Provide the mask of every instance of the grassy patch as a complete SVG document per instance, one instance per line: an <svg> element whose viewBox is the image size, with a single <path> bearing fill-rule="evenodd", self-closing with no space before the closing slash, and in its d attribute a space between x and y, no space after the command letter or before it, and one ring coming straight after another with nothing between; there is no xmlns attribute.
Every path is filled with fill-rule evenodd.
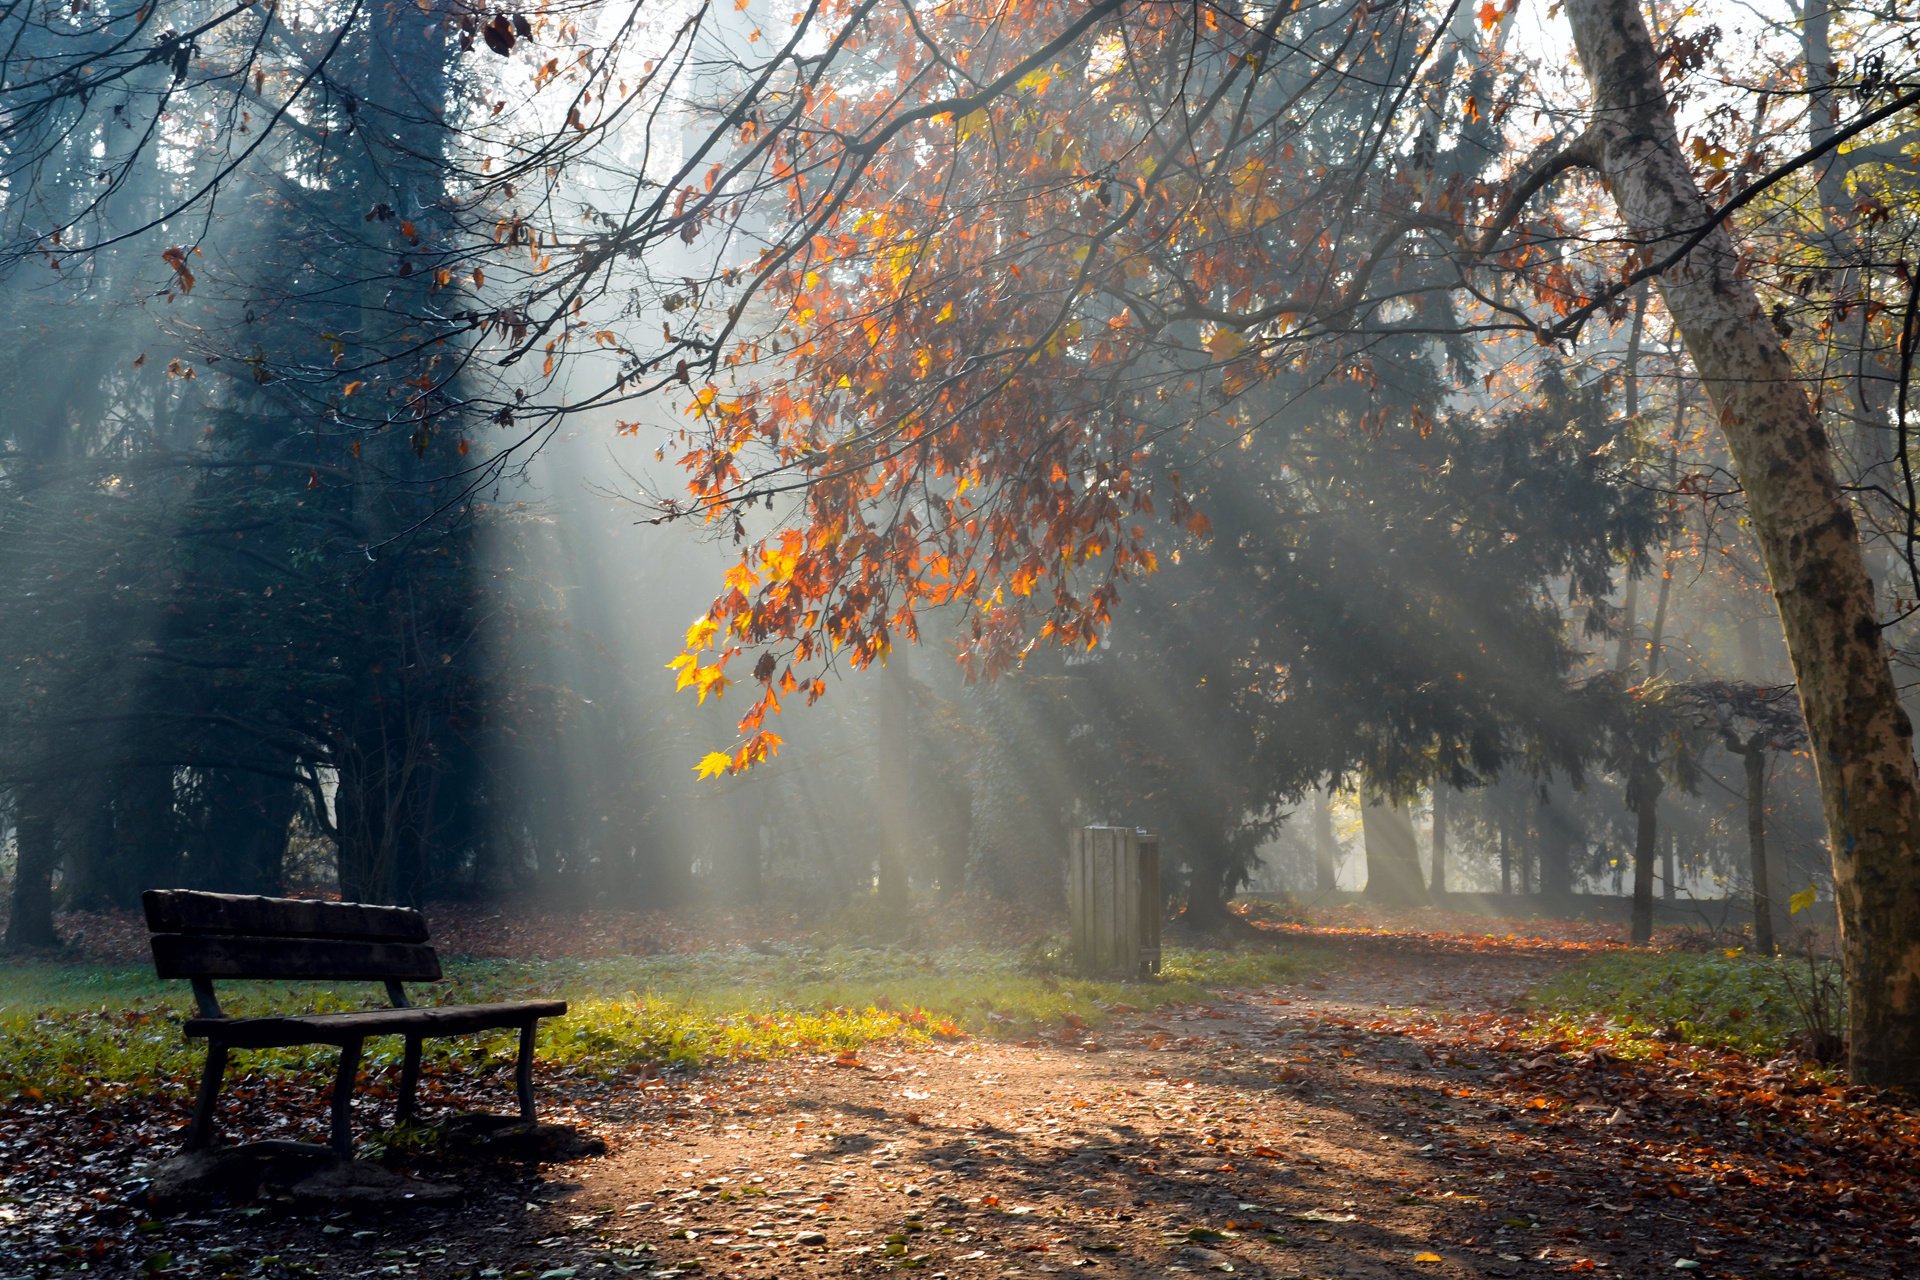
<svg viewBox="0 0 1920 1280"><path fill-rule="evenodd" d="M1546 1016L1602 1017L1629 1033L1674 1038L1695 1044L1772 1055L1795 1045L1805 1032L1794 994L1807 988L1806 958L1765 959L1744 954L1622 953L1599 957L1573 969L1531 993L1531 1004Z"/></svg>
<svg viewBox="0 0 1920 1280"><path fill-rule="evenodd" d="M1286 980L1304 967L1294 952L1271 949L1169 950L1160 981L1130 984L1079 979L1057 972L1054 952L974 948L915 951L891 948L786 946L759 951L742 947L683 955L551 961L451 960L446 983L430 993L435 1004L555 996L571 1001L570 1015L543 1023L538 1053L544 1062L591 1074L618 1074L646 1066L851 1050L882 1043L920 1044L972 1035L1020 1039L1067 1024L1098 1027L1121 1008L1147 1009L1202 1000L1214 989ZM184 983L162 983L140 970L95 970L44 962L18 964L0 998L0 1098L97 1099L178 1088L195 1077L201 1050L184 1042L178 1024L193 1008ZM229 1014L350 1007L360 991L235 981L219 988ZM461 1037L427 1042L428 1066L493 1062L507 1049L502 1038ZM324 1069L331 1050L295 1049L244 1054L244 1069L274 1074ZM400 1041L386 1037L367 1044L370 1068L398 1059Z"/></svg>

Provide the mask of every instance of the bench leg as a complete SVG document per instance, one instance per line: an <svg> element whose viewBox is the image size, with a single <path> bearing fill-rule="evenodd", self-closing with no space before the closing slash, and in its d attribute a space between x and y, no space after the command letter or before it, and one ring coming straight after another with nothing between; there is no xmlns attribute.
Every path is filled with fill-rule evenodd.
<svg viewBox="0 0 1920 1280"><path fill-rule="evenodd" d="M343 1158L352 1158L351 1105L355 1087L362 1045L360 1040L349 1040L341 1046L341 1052L331 1106L330 1146Z"/></svg>
<svg viewBox="0 0 1920 1280"><path fill-rule="evenodd" d="M410 1034L405 1037L405 1046L400 1080L397 1118L399 1122L404 1123L411 1119L415 1109L415 1095L419 1077L422 1043L421 1036Z"/></svg>
<svg viewBox="0 0 1920 1280"><path fill-rule="evenodd" d="M522 1120L532 1124L536 1119L536 1115L532 1079L532 1067L535 1032L535 1023L529 1022L520 1027L516 1073L516 1087Z"/></svg>
<svg viewBox="0 0 1920 1280"><path fill-rule="evenodd" d="M222 1042L210 1040L206 1059L186 1142L186 1151L202 1150L211 1144L214 1132L217 1099L222 1084L228 1047Z"/></svg>

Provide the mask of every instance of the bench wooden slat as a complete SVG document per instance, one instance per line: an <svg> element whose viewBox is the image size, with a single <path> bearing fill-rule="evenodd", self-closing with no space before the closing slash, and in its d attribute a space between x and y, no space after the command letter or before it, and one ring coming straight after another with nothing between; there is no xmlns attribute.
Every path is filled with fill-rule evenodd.
<svg viewBox="0 0 1920 1280"><path fill-rule="evenodd" d="M158 977L170 979L212 978L363 981L438 981L443 975L435 951L427 945L350 939L230 936L210 934L155 934L150 939Z"/></svg>
<svg viewBox="0 0 1920 1280"><path fill-rule="evenodd" d="M523 1026L544 1017L562 1016L568 1010L566 1001L522 1001L495 1004L371 1010L325 1014L188 1020L183 1029L189 1038L213 1038L237 1048L259 1048L311 1044L343 1044L373 1036L412 1033L437 1036Z"/></svg>
<svg viewBox="0 0 1920 1280"><path fill-rule="evenodd" d="M406 908L368 904L224 894L185 890L150 890L142 895L149 930L154 933L181 934L231 934L258 937L309 937L424 944L430 936L422 913Z"/></svg>
<svg viewBox="0 0 1920 1280"><path fill-rule="evenodd" d="M567 1003L555 1000L411 1008L401 983L440 980L442 973L420 912L373 904L329 902L156 889L143 895L156 971L163 978L191 980L202 1015L185 1023L186 1036L208 1041L207 1057L187 1137L188 1151L202 1150L213 1140L218 1098L229 1050L316 1044L338 1045L339 1055L331 1111L329 1145L342 1158L352 1158L351 1104L364 1038L383 1035L406 1035L397 1114L403 1122L412 1116L422 1038L504 1028L518 1028L514 1084L523 1123L537 1121L532 1079L536 1024L540 1018L566 1014ZM213 991L214 978L384 982L395 1007L336 1013L235 1018L224 1016Z"/></svg>

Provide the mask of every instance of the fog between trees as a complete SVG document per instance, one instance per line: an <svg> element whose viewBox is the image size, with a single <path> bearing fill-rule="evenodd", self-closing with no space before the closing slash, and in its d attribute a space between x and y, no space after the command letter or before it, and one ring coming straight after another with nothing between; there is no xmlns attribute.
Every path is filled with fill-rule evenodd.
<svg viewBox="0 0 1920 1280"><path fill-rule="evenodd" d="M1071 824L1136 822L1165 837L1171 900L1206 925L1248 884L1310 898L1341 887L1411 904L1445 893L1634 894L1637 931L1667 911L1720 921L1726 898L1786 931L1785 899L1817 885L1845 921L1859 1077L1897 1083L1919 1062L1920 998L1899 976L1920 950L1911 739L1901 691L1915 590L1906 402L1913 346L1913 26L1888 14L1811 6L1724 30L1693 14L1582 0L1557 18L1497 6L1311 4L1288 10L1125 2L919 7L296 5L230 10L173 0L10 10L0 100L0 257L6 273L0 572L11 945L51 943L55 907L123 906L158 883L416 901L448 894L663 909L702 899L899 904L934 891L1054 901Z"/></svg>

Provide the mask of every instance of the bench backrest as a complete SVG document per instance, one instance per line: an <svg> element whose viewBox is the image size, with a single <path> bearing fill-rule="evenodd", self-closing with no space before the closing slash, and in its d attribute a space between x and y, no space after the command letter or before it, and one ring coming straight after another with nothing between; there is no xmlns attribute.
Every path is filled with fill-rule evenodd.
<svg viewBox="0 0 1920 1280"><path fill-rule="evenodd" d="M214 978L399 982L440 980L442 973L422 914L412 909L365 904L233 895L187 890L150 890L142 895L157 973L161 978L195 980L196 991Z"/></svg>

